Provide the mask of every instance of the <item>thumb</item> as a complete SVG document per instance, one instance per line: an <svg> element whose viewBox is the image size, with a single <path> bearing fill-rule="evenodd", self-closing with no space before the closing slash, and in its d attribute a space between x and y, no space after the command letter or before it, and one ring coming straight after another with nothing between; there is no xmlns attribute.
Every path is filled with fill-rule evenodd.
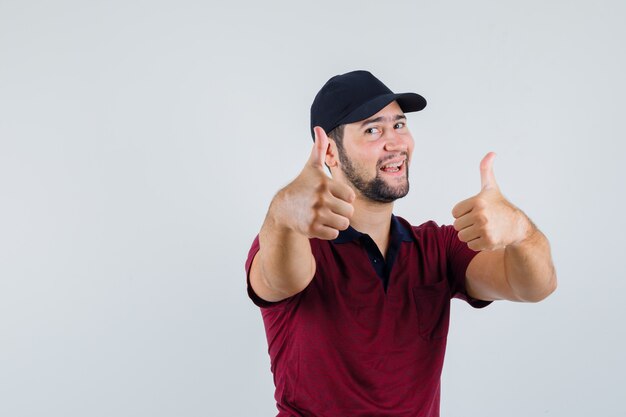
<svg viewBox="0 0 626 417"><path fill-rule="evenodd" d="M482 160L480 164L481 185L481 189L485 189L496 188L498 187L493 170L493 162L496 156L495 152L489 152Z"/></svg>
<svg viewBox="0 0 626 417"><path fill-rule="evenodd" d="M324 167L325 157L328 149L329 143L329 139L322 127L317 126L314 128L315 138L315 142L311 154L309 161L313 166L322 168Z"/></svg>

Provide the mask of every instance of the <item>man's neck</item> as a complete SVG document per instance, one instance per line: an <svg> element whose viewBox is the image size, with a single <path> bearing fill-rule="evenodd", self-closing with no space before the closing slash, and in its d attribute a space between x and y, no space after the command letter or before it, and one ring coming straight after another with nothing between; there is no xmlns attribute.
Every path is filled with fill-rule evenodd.
<svg viewBox="0 0 626 417"><path fill-rule="evenodd" d="M382 255L385 257L389 240L391 220L391 216L393 211L393 202L389 203L378 203L363 199L361 196L358 196L353 204L354 208L354 213L350 221L352 227L362 233L368 234L374 241L377 245Z"/></svg>

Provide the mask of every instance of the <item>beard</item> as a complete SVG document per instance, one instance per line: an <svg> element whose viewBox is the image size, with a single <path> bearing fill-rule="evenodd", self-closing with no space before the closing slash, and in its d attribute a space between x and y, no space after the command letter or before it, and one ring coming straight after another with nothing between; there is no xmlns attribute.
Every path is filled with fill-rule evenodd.
<svg viewBox="0 0 626 417"><path fill-rule="evenodd" d="M404 182L395 186L392 186L385 182L381 175L379 167L383 165L385 161L379 160L377 164L376 176L370 180L366 179L354 165L343 149L338 146L338 154L341 164L341 169L347 178L356 189L364 196L372 201L383 203L389 203L406 196L409 190L408 169L408 154L405 152L401 153L407 157L405 164L405 175Z"/></svg>

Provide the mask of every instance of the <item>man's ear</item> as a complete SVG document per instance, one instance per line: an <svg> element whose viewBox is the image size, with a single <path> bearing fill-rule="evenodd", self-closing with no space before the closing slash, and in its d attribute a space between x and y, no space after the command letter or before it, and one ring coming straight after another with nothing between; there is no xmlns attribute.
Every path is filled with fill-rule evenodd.
<svg viewBox="0 0 626 417"><path fill-rule="evenodd" d="M339 162L339 160L336 142L330 137L329 138L329 145L325 158L325 162L327 166L329 169L337 166Z"/></svg>

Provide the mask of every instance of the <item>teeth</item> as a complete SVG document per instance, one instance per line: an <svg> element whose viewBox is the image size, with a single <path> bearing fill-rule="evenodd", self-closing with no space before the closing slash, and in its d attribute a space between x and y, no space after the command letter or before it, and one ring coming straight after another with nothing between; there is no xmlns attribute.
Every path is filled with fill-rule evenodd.
<svg viewBox="0 0 626 417"><path fill-rule="evenodd" d="M394 168L398 168L402 165L404 161L402 161L392 164L385 165L384 164L383 169Z"/></svg>

